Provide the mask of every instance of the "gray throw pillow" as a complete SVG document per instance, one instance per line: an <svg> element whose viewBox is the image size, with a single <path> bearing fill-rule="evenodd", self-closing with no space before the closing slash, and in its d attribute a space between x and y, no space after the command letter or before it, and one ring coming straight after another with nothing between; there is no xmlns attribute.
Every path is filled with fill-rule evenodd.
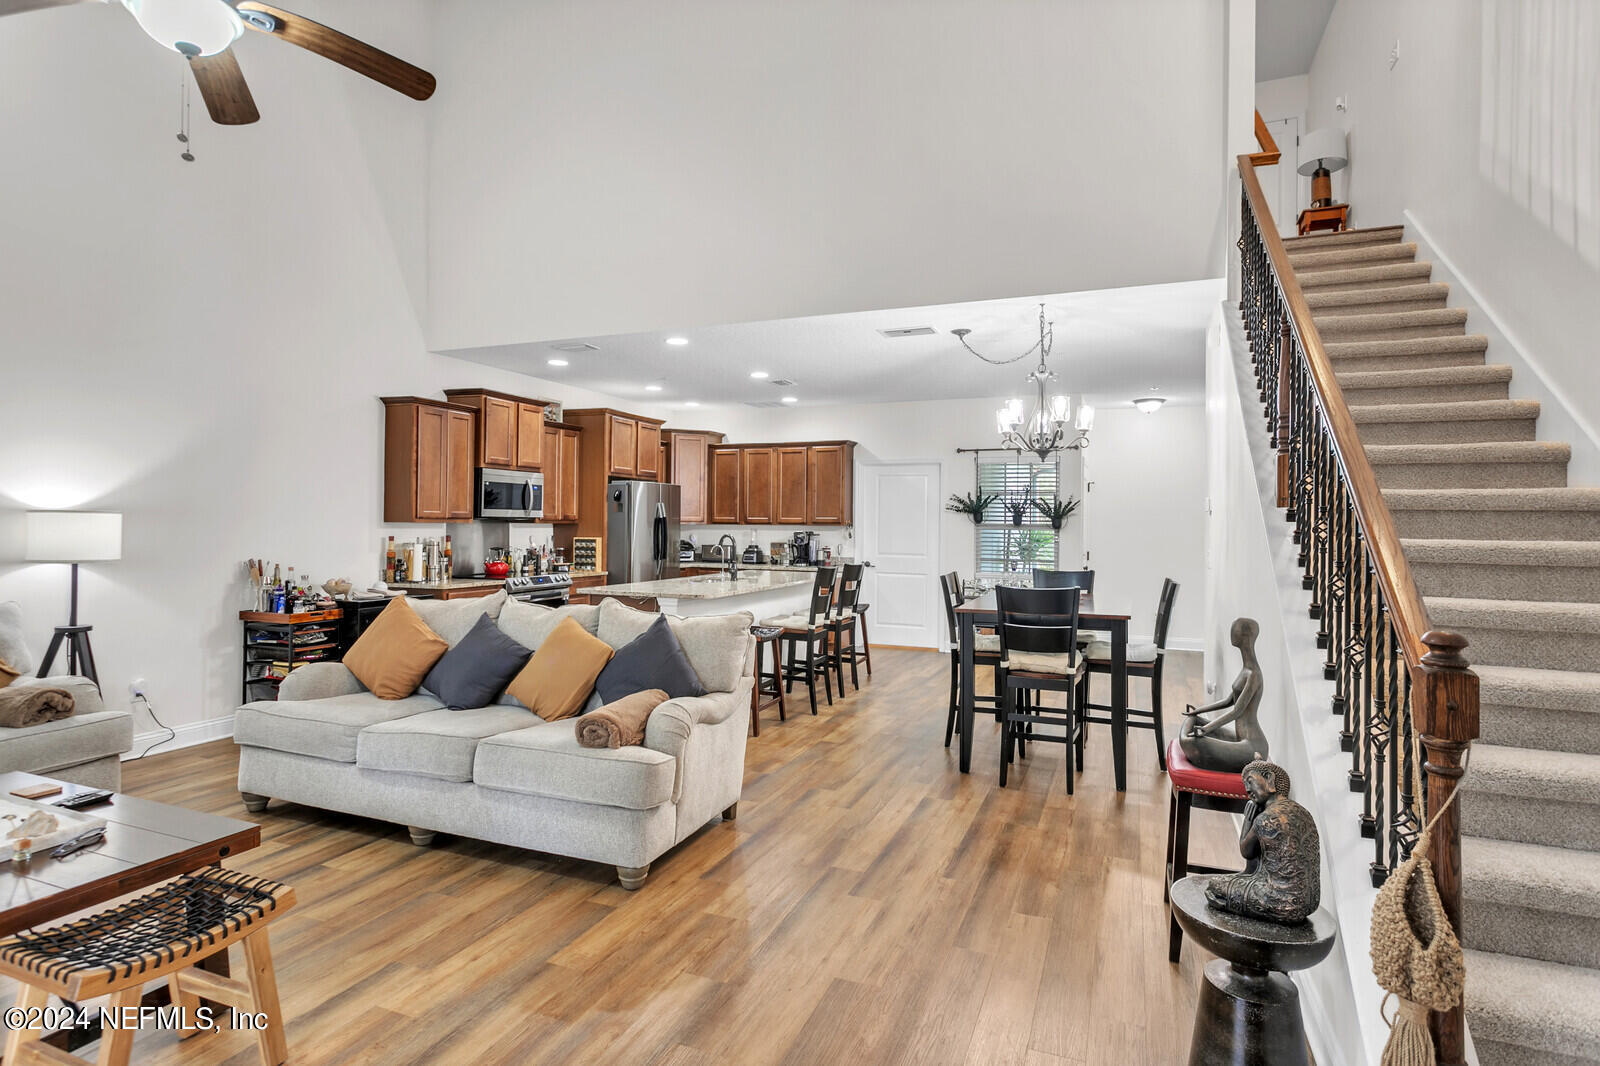
<svg viewBox="0 0 1600 1066"><path fill-rule="evenodd" d="M424 687L450 709L463 709L490 706L531 657L532 652L502 632L493 618L484 613L459 642L439 659L424 679Z"/></svg>
<svg viewBox="0 0 1600 1066"><path fill-rule="evenodd" d="M662 689L672 698L704 696L706 691L664 615L658 615L645 632L618 650L596 680L595 689L603 703L610 703L637 692L653 689Z"/></svg>

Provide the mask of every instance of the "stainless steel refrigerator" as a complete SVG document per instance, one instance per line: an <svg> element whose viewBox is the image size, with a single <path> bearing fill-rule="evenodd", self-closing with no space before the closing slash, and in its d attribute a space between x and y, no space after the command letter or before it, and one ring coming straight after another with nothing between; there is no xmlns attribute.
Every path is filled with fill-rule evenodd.
<svg viewBox="0 0 1600 1066"><path fill-rule="evenodd" d="M608 581L613 584L679 577L680 486L649 481L612 481L606 486L607 532L605 546Z"/></svg>

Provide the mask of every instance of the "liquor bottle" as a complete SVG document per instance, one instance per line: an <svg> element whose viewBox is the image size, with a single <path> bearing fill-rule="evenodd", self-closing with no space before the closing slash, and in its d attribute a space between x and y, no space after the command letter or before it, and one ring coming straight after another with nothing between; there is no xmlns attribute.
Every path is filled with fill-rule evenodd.
<svg viewBox="0 0 1600 1066"><path fill-rule="evenodd" d="M394 536L390 535L387 539L387 547L385 564L384 579L386 583L393 583L396 579L396 552Z"/></svg>
<svg viewBox="0 0 1600 1066"><path fill-rule="evenodd" d="M453 573L453 548L450 534L446 534L444 538L442 564L442 580L449 581Z"/></svg>

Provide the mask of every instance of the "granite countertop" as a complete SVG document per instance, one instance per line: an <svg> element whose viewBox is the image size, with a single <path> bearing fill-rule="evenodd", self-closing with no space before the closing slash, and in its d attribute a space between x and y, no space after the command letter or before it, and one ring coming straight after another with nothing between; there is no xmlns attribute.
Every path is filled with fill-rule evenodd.
<svg viewBox="0 0 1600 1066"><path fill-rule="evenodd" d="M739 563L739 571L780 571L814 573L820 564L775 564L765 563L751 564ZM696 562L680 563L680 568L721 568L717 562ZM831 565L838 566L854 560L835 560Z"/></svg>
<svg viewBox="0 0 1600 1066"><path fill-rule="evenodd" d="M504 585L505 578L483 578L461 577L444 581L426 582L391 582L388 588L404 590L430 590L480 588L497 588Z"/></svg>
<svg viewBox="0 0 1600 1066"><path fill-rule="evenodd" d="M607 576L608 571L604 570L589 570L571 569L568 576L573 579L578 579Z"/></svg>
<svg viewBox="0 0 1600 1066"><path fill-rule="evenodd" d="M718 575L706 575L594 587L581 590L584 595L606 595L640 598L663 598L711 600L810 585L813 579L809 572L762 571L740 576L737 581L729 581Z"/></svg>

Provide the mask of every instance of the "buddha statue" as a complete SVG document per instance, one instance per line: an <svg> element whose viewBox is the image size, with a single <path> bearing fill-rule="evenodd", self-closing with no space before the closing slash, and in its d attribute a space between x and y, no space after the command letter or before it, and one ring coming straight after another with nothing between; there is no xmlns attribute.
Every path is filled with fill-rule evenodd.
<svg viewBox="0 0 1600 1066"><path fill-rule="evenodd" d="M1226 697L1200 707L1189 706L1184 713L1185 721L1179 739L1181 749L1192 764L1198 768L1233 773L1241 772L1252 760L1265 757L1270 748L1257 718L1263 687L1263 682L1254 647L1259 631L1258 622L1241 616L1233 622L1230 632L1231 643L1241 652L1242 666Z"/></svg>
<svg viewBox="0 0 1600 1066"><path fill-rule="evenodd" d="M1239 849L1247 864L1244 872L1212 877L1205 888L1208 903L1230 913L1283 924L1299 924L1316 911L1320 902L1320 839L1310 812L1289 798L1290 780L1283 768L1261 759L1246 765L1241 775L1249 801L1246 807Z"/></svg>

